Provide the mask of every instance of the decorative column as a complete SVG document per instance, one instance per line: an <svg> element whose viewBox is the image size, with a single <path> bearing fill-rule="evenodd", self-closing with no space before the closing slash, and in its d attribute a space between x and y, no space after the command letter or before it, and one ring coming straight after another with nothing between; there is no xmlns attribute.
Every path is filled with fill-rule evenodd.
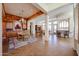
<svg viewBox="0 0 79 59"><path fill-rule="evenodd" d="M54 33L54 27L53 22L52 20L51 27L51 31L53 35Z"/></svg>
<svg viewBox="0 0 79 59"><path fill-rule="evenodd" d="M79 43L79 3L78 5L78 45Z"/></svg>
<svg viewBox="0 0 79 59"><path fill-rule="evenodd" d="M45 17L46 15L45 20L45 40L48 41L49 37L49 32L48 23L49 17L46 13Z"/></svg>
<svg viewBox="0 0 79 59"><path fill-rule="evenodd" d="M75 27L74 28L75 32L74 30L75 34L74 32L75 37L74 42L74 48L79 52L79 4L74 4L74 15L75 13L74 17L75 15L74 19L75 17L74 21L75 25L74 24ZM79 53L78 53L78 54L79 54Z"/></svg>

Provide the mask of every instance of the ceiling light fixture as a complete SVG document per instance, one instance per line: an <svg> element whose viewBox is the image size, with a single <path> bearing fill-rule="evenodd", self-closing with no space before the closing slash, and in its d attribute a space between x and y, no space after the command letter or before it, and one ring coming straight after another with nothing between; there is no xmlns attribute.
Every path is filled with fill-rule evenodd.
<svg viewBox="0 0 79 59"><path fill-rule="evenodd" d="M24 22L24 18L22 17L24 12L23 8L22 10L21 15L22 18L20 20L23 24Z"/></svg>

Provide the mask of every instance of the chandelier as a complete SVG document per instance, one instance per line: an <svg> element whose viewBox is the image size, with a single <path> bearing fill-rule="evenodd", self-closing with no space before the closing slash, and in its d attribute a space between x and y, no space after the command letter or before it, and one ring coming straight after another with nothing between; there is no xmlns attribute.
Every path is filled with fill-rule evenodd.
<svg viewBox="0 0 79 59"><path fill-rule="evenodd" d="M19 21L22 23L24 23L24 18L22 17ZM21 15L22 16L23 16L24 10L22 8Z"/></svg>

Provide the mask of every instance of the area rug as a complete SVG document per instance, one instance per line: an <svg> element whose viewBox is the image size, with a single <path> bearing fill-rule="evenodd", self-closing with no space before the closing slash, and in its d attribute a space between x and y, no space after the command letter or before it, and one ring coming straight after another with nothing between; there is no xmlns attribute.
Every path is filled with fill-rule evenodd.
<svg viewBox="0 0 79 59"><path fill-rule="evenodd" d="M30 37L27 41L27 39L23 41L24 40L18 41L20 40L15 39L15 48L14 47L13 43L10 41L9 44L9 50L13 50L20 47L21 47L28 44L35 43L33 42L37 41L35 37Z"/></svg>

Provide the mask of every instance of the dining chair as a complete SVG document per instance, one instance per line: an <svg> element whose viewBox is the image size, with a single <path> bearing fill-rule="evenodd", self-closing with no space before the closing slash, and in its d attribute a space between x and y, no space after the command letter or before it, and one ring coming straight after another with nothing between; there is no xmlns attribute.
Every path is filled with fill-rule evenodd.
<svg viewBox="0 0 79 59"><path fill-rule="evenodd" d="M24 35L24 39L27 40L31 37L30 32L30 30L25 30L23 31Z"/></svg>

